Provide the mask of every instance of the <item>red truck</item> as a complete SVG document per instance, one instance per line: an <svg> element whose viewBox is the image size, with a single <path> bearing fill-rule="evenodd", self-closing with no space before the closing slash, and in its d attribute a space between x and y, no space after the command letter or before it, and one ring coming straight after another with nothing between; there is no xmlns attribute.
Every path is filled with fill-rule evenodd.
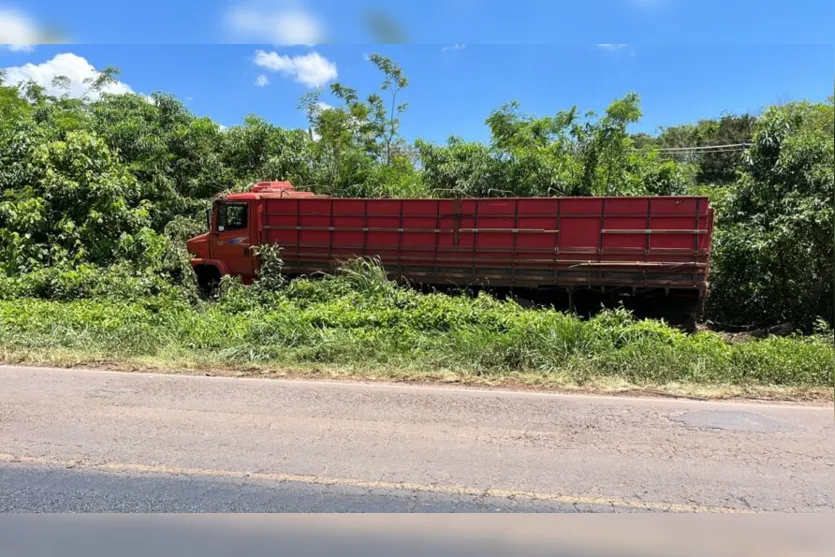
<svg viewBox="0 0 835 557"><path fill-rule="evenodd" d="M332 271L339 262L356 257L378 256L390 277L436 288L455 287L485 287L536 301L567 303L572 310L590 311L618 300L642 316L661 317L692 330L708 286L713 212L706 197L581 197L555 198L378 199L332 198L295 190L289 182L264 182L253 185L249 192L232 194L215 201L209 213L209 231L187 241L193 267L202 286L211 285L227 274L240 276L245 283L252 280L259 264L252 248L264 244L280 244L287 276Z"/></svg>

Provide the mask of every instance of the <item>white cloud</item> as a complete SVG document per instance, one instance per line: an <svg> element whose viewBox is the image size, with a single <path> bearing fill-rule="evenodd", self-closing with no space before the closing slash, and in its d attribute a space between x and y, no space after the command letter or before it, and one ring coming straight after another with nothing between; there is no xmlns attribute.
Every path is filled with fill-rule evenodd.
<svg viewBox="0 0 835 557"><path fill-rule="evenodd" d="M450 45L447 45L441 48L441 52L455 51L462 50L466 48L466 44L454 44Z"/></svg>
<svg viewBox="0 0 835 557"><path fill-rule="evenodd" d="M84 97L90 100L95 100L100 97L100 92L90 91L90 85L84 81L90 79L95 80L100 74L86 59L71 53L63 53L57 55L49 61L36 65L31 63L20 66L4 68L5 74L5 83L9 85L15 85L31 81L43 87L48 94L60 96L66 93L69 97L76 98ZM132 88L123 82L118 81L103 86L101 93L121 94L132 93ZM61 75L69 79L69 86L66 90L53 85L53 80Z"/></svg>
<svg viewBox="0 0 835 557"><path fill-rule="evenodd" d="M337 68L335 64L315 52L292 57L284 55L280 55L275 52L266 52L262 50L258 50L255 55L254 63L258 66L274 72L278 72L286 76L292 76L295 81L316 89L322 86L338 77Z"/></svg>
<svg viewBox="0 0 835 557"><path fill-rule="evenodd" d="M261 75L258 75L255 81L255 85L259 87L264 87L270 84L269 78L265 75L263 74L259 74Z"/></svg>
<svg viewBox="0 0 835 557"><path fill-rule="evenodd" d="M327 103L322 101L319 101L316 103L319 109L323 111L326 110L334 108L333 106Z"/></svg>
<svg viewBox="0 0 835 557"><path fill-rule="evenodd" d="M324 27L317 17L302 8L289 6L271 11L252 7L242 6L234 9L228 13L227 23L234 33L249 42L267 42L273 44L293 45L302 44L310 45L323 42L325 36Z"/></svg>
<svg viewBox="0 0 835 557"><path fill-rule="evenodd" d="M619 50L625 48L629 46L628 44L597 44L596 46L599 48L606 50Z"/></svg>
<svg viewBox="0 0 835 557"><path fill-rule="evenodd" d="M32 51L33 45L39 43L40 31L34 22L23 14L6 9L0 7L0 48L4 47L14 51Z"/></svg>

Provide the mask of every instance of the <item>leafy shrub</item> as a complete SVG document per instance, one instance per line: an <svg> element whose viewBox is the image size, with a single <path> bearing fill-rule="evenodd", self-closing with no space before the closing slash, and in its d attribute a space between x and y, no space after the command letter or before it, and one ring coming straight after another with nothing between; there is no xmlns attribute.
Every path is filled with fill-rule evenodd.
<svg viewBox="0 0 835 557"><path fill-rule="evenodd" d="M637 385L682 382L716 384L821 387L831 385L835 351L831 336L772 338L729 344L715 333L685 334L658 321L637 321L625 310L609 310L588 321L550 309L525 309L512 301L499 301L483 293L476 297L422 294L387 281L375 262L366 260L330 277L298 280L262 295L231 277L223 278L217 303L190 303L181 294L135 295L129 292L94 293L102 285L92 279L94 268L78 274L66 274L48 283L54 301L19 297L20 290L0 302L0 347L10 351L57 347L75 350L81 354L106 354L111 358L150 357L201 359L219 365L237 366L255 362L281 364L314 363L421 370L454 370L487 375L521 371L567 376L579 383L602 377L616 377ZM144 294L147 288L114 273L111 280ZM15 279L0 280L0 293L17 287ZM819 324L821 336L829 325Z"/></svg>
<svg viewBox="0 0 835 557"><path fill-rule="evenodd" d="M286 278L283 274L284 263L281 257L281 249L278 245L272 244L265 244L256 247L255 254L259 261L259 266L257 272L257 280L255 284L256 288L262 291L270 292L279 290L285 286L286 282Z"/></svg>
<svg viewBox="0 0 835 557"><path fill-rule="evenodd" d="M756 125L746 173L733 190L717 204L717 227L714 241L713 274L708 313L714 320L731 324L762 326L789 321L809 331L819 316L832 323L835 300L833 285L835 281L834 213L832 201L835 196L835 150L832 139L835 129L832 104L793 103L768 109Z"/></svg>
<svg viewBox="0 0 835 557"><path fill-rule="evenodd" d="M84 299L103 299L135 301L150 297L162 296L183 298L184 290L172 284L168 278L160 275L137 273L125 265L102 268L87 264L73 268L61 267L42 268L24 275L14 276L0 276L0 299L35 298L66 301Z"/></svg>

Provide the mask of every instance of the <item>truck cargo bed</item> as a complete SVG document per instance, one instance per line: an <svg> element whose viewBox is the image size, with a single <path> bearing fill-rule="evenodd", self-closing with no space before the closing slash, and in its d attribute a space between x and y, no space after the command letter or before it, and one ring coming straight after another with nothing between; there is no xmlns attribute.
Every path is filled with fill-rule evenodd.
<svg viewBox="0 0 835 557"><path fill-rule="evenodd" d="M338 262L356 257L377 256L391 276L428 284L479 285L501 287L644 287L691 290L702 294L707 286L713 214L706 197L512 198L450 199L351 199L308 197L264 198L261 219L260 243L280 244L287 274L330 272Z"/></svg>

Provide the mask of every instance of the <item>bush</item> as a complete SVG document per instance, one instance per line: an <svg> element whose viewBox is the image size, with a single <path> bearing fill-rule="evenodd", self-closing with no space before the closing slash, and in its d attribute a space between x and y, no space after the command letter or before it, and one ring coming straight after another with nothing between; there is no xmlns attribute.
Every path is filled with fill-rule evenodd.
<svg viewBox="0 0 835 557"><path fill-rule="evenodd" d="M172 285L167 276L137 273L126 266L116 266L105 269L91 265L82 265L71 269L61 267L45 268L20 276L0 276L0 299L35 298L64 301L99 298L112 300L135 301L159 296L184 297L185 290Z"/></svg>
<svg viewBox="0 0 835 557"><path fill-rule="evenodd" d="M84 354L107 354L112 360L142 356L209 361L220 366L238 366L259 362L278 364L321 363L344 366L383 367L417 371L450 370L488 375L519 371L566 376L579 383L603 377L616 377L635 385L686 382L718 385L820 387L831 385L835 347L825 325L819 324L819 336L764 339L728 345L717 333L685 334L658 321L637 321L625 310L606 311L587 321L557 311L525 309L512 301L499 301L483 293L476 297L422 294L387 281L376 262L354 262L335 275L318 280L301 279L262 294L232 278L222 280L218 303L189 303L180 295L164 292L148 297L146 285L115 274L96 283L91 269L77 275L64 274L48 283L54 301L26 298L0 300L0 347L11 351L50 347L72 349ZM96 288L120 282L125 290L98 294ZM2 291L9 292L10 280L0 282Z"/></svg>
<svg viewBox="0 0 835 557"><path fill-rule="evenodd" d="M278 245L270 244L267 244L256 247L255 254L259 261L259 266L257 270L257 280L255 284L256 290L268 293L274 292L283 288L286 283L286 278L283 274L283 268L284 264L281 255L281 249Z"/></svg>
<svg viewBox="0 0 835 557"><path fill-rule="evenodd" d="M745 173L734 189L716 200L717 219L714 243L711 295L708 301L708 315L715 321L736 325L764 326L789 321L809 332L817 318L821 317L832 323L835 300L835 252L833 246L835 214L832 201L835 196L835 151L832 139L835 129L832 104L794 103L768 109L757 123Z"/></svg>

